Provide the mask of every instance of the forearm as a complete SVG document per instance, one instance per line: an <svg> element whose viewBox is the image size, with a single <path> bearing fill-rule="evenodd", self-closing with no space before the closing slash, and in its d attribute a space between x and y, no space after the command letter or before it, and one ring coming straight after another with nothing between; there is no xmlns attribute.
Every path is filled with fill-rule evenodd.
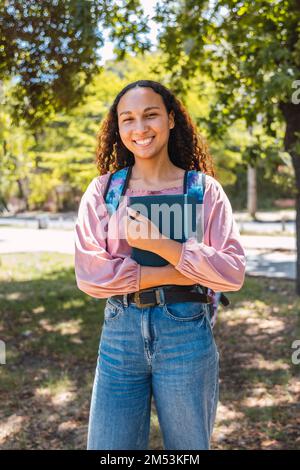
<svg viewBox="0 0 300 470"><path fill-rule="evenodd" d="M151 249L152 251L168 261L171 265L176 266L179 262L182 250L182 243L175 240L170 239L166 237L167 238L158 239Z"/></svg>
<svg viewBox="0 0 300 470"><path fill-rule="evenodd" d="M166 266L159 267L145 266L141 266L140 289L145 289L164 284L168 284L172 282L169 279L169 271Z"/></svg>
<svg viewBox="0 0 300 470"><path fill-rule="evenodd" d="M183 275L170 264L160 267L145 266L141 266L140 290L162 285L172 284L179 285L192 285L196 282L192 280Z"/></svg>

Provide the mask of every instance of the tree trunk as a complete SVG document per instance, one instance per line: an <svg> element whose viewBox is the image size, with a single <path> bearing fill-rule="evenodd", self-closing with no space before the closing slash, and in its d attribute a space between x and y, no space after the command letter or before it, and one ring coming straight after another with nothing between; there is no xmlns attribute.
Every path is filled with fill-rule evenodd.
<svg viewBox="0 0 300 470"><path fill-rule="evenodd" d="M296 272L296 294L300 296L300 149L299 151L300 143L300 104L286 103L280 103L280 107L286 122L286 127L284 141L284 145L285 149L291 156L295 172L296 188L296 245L297 249Z"/></svg>
<svg viewBox="0 0 300 470"><path fill-rule="evenodd" d="M25 183L24 179L20 178L19 177L16 181L18 185L19 193L21 199L24 200L25 204L25 210L27 210L29 209L28 200L28 192L26 187L27 183L27 180Z"/></svg>
<svg viewBox="0 0 300 470"><path fill-rule="evenodd" d="M251 217L255 219L256 215L257 207L257 200L256 179L256 168L249 165L248 164L247 173L247 206L248 212L251 216Z"/></svg>

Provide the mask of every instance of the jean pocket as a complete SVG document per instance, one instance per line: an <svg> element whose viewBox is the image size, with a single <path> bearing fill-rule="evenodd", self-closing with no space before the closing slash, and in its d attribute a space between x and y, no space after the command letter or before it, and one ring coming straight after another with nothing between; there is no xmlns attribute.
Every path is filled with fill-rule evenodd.
<svg viewBox="0 0 300 470"><path fill-rule="evenodd" d="M104 309L104 319L110 321L108 320L113 320L117 319L121 315L124 310L123 305L121 301L117 299L108 298Z"/></svg>
<svg viewBox="0 0 300 470"><path fill-rule="evenodd" d="M206 310L204 304L200 302L189 302L187 301L185 302L167 303L163 305L165 314L169 317L175 320L180 321L191 321L199 319L205 315Z"/></svg>

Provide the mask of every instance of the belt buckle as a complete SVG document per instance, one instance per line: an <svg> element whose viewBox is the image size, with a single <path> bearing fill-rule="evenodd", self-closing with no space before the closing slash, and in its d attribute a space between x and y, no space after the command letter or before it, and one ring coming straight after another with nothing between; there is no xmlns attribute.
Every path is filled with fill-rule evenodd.
<svg viewBox="0 0 300 470"><path fill-rule="evenodd" d="M160 302L160 298L159 293L161 292L160 289L153 289L152 288L150 289L146 289L141 292L137 291L138 292L134 292L134 296L133 297L135 302L139 308L148 307L156 305ZM153 291L154 290L155 292L157 302L145 303L141 303L140 298L140 293L145 292Z"/></svg>

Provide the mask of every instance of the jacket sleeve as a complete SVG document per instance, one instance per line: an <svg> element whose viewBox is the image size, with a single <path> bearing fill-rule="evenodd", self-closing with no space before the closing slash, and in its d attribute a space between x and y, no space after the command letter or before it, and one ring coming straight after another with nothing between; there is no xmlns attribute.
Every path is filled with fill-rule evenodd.
<svg viewBox="0 0 300 470"><path fill-rule="evenodd" d="M246 263L245 253L241 243L241 237L238 228L234 219L230 202L221 184L213 177L206 175L206 187L204 197L204 233L203 242L198 242L195 237L189 237L182 245L181 256L175 268L187 277L202 285L210 288L216 291L236 291L240 289L244 282Z"/></svg>
<svg viewBox="0 0 300 470"><path fill-rule="evenodd" d="M107 230L107 226L109 218L102 192L104 188L103 182L106 183L108 174L92 179L81 199L75 226L75 275L78 288L90 296L97 298L105 298L115 295L139 291L140 275L140 265L128 256L113 257L107 250L106 236Z"/></svg>

